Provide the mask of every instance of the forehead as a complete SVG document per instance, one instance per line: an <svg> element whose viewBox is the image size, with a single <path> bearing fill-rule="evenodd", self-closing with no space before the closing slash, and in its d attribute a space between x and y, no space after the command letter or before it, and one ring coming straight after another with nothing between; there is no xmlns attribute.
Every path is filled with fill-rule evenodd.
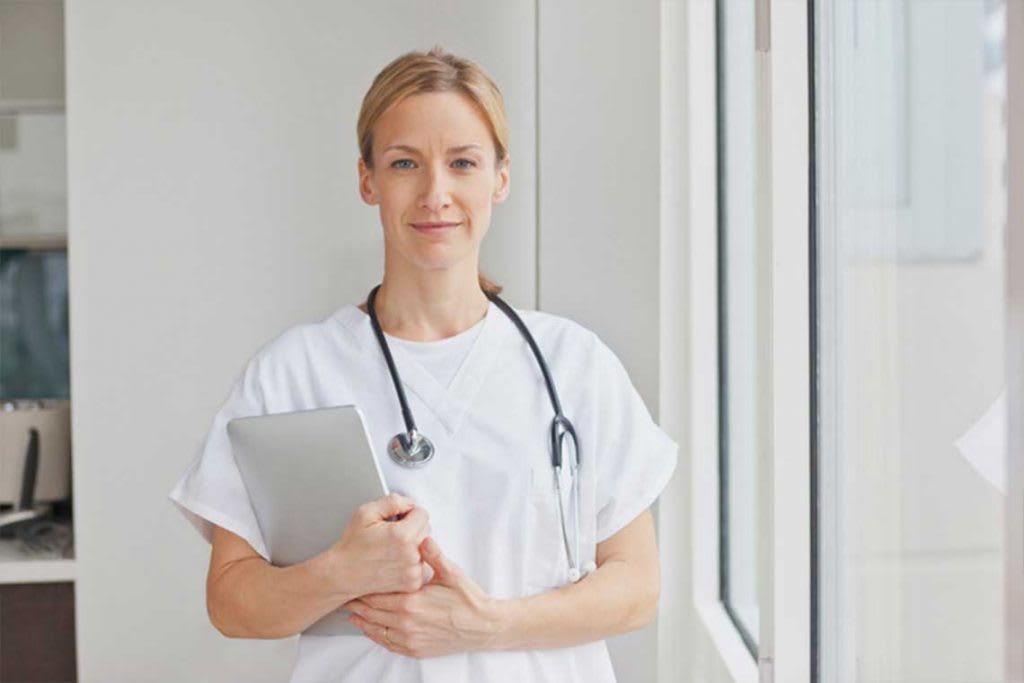
<svg viewBox="0 0 1024 683"><path fill-rule="evenodd" d="M408 144L414 146L433 144L448 146L478 144L490 149L492 145L490 130L485 116L468 96L454 92L419 94L407 97L391 107L379 118L374 128L374 145L379 150L390 144Z"/></svg>

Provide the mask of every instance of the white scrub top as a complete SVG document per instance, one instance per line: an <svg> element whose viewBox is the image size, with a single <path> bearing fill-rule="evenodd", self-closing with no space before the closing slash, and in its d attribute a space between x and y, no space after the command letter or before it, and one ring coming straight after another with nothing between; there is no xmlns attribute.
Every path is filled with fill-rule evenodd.
<svg viewBox="0 0 1024 683"><path fill-rule="evenodd" d="M260 348L246 365L216 416L201 451L169 495L208 543L214 523L236 533L269 561L267 550L231 451L225 423L235 417L355 404L362 409L388 488L407 496L429 513L432 535L443 552L494 598L508 599L545 592L569 581L547 440L553 413L541 371L526 341L505 314L492 302L450 384L443 384L400 343L391 349L419 430L434 440L435 457L424 469L404 469L386 456L386 443L405 428L397 396L368 317L355 305L346 305L321 322L295 326ZM581 453L581 522L583 562L595 560L596 544L614 535L653 503L674 472L678 446L655 424L618 358L595 334L568 319L536 311L519 311L548 362L565 413L577 430ZM391 652L362 636L301 636L291 682L445 683L550 681L598 683L616 680L604 640L566 648L510 652L471 652L417 660ZM282 456L301 460L301 452Z"/></svg>
<svg viewBox="0 0 1024 683"><path fill-rule="evenodd" d="M400 339L385 333L390 349L399 346L425 369L432 374L442 387L448 388L482 328L484 323L484 318L470 328L449 338L431 341L416 341Z"/></svg>

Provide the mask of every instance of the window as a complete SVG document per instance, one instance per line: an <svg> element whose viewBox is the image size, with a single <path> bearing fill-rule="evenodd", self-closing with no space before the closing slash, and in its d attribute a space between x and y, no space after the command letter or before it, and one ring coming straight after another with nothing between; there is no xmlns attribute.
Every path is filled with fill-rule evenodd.
<svg viewBox="0 0 1024 683"><path fill-rule="evenodd" d="M1004 579L1005 335L1006 121L1005 0L868 3L816 0L816 45L817 287L819 528L818 680L828 683L868 680L955 682L1003 680Z"/></svg>
<svg viewBox="0 0 1024 683"><path fill-rule="evenodd" d="M722 602L752 656L756 658L759 623L757 592L757 489L758 476L757 400L757 353L758 345L756 264L758 248L756 210L757 131L753 3L720 1L717 6L719 222L719 380L720 590Z"/></svg>
<svg viewBox="0 0 1024 683"><path fill-rule="evenodd" d="M69 399L69 354L67 258L64 250L0 249L0 400L31 399Z"/></svg>

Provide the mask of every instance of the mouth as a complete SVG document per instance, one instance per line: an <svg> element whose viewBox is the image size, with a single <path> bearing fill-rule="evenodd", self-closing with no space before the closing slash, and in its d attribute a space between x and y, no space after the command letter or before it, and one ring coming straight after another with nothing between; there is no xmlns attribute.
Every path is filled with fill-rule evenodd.
<svg viewBox="0 0 1024 683"><path fill-rule="evenodd" d="M409 225L419 232L425 234L443 234L462 224L458 222L416 222Z"/></svg>

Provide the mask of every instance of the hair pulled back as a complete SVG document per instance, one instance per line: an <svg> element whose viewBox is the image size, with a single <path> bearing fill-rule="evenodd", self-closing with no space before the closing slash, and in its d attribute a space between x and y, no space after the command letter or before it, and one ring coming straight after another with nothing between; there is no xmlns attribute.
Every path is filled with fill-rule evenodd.
<svg viewBox="0 0 1024 683"><path fill-rule="evenodd" d="M396 58L377 74L363 100L357 124L357 137L360 155L367 168L373 169L373 133L375 125L382 115L397 103L413 95L442 92L455 92L466 96L479 108L490 128L495 149L495 167L508 160L508 124L502 96L497 86L481 67L469 60L446 52L438 45L427 52L409 52ZM480 288L485 292L499 294L503 288L479 273Z"/></svg>

